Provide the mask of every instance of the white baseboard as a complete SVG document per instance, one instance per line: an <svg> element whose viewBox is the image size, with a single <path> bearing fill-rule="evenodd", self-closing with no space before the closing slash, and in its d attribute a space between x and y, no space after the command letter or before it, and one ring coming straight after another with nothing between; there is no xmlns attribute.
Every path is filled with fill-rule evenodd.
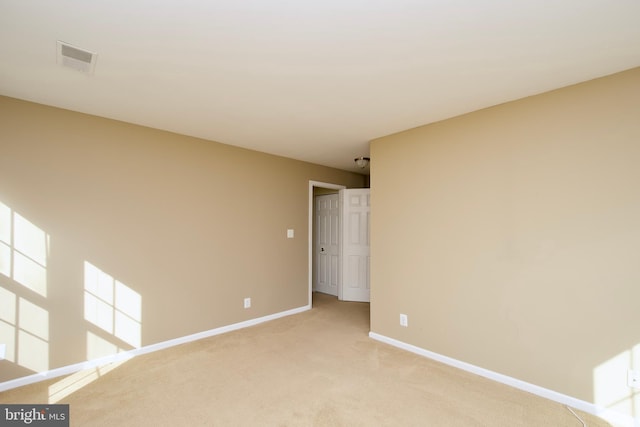
<svg viewBox="0 0 640 427"><path fill-rule="evenodd" d="M508 376L455 359L391 338L373 332L369 332L369 337L373 339L448 365L510 386L539 396L574 408L600 417L617 426L624 427L640 427L640 419L635 419L631 416L614 411L567 395Z"/></svg>
<svg viewBox="0 0 640 427"><path fill-rule="evenodd" d="M139 355L145 354L213 336L245 328L269 321L303 312L311 309L311 305L306 305L301 307L265 316L221 327L166 341L146 346L136 349L92 360L70 365L31 375L0 383L0 392L26 385L74 373L83 370L98 367L107 364L127 360Z"/></svg>

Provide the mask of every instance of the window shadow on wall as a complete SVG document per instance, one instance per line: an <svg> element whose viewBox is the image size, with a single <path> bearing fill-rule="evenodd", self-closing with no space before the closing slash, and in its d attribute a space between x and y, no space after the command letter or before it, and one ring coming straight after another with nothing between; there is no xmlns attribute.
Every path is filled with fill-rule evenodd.
<svg viewBox="0 0 640 427"><path fill-rule="evenodd" d="M4 361L17 365L31 373L47 371L49 367L49 313L47 309L47 263L49 256L49 237L44 231L8 206L0 201L0 343Z"/></svg>
<svg viewBox="0 0 640 427"><path fill-rule="evenodd" d="M640 422L640 389L630 387L628 383L628 378L629 370L640 370L640 343L630 349L622 352L596 367L593 372L594 394L594 403L597 405L615 412L632 417Z"/></svg>
<svg viewBox="0 0 640 427"><path fill-rule="evenodd" d="M86 359L98 365L75 373L57 382L49 387L49 403L55 403L84 387L126 362L131 357L126 357L122 360L106 362L110 357L133 349L140 348L142 332L142 300L140 295L128 286L89 262L84 261L84 319L87 323L86 340ZM99 360L106 360L102 365Z"/></svg>
<svg viewBox="0 0 640 427"><path fill-rule="evenodd" d="M89 262L84 262L84 317L87 322L97 327L102 334L89 333L88 338L87 358L90 360L107 355L113 354L125 349L139 348L141 344L142 318L142 303L140 294ZM105 333L109 334L106 340L99 337ZM112 343L114 337L116 342Z"/></svg>
<svg viewBox="0 0 640 427"><path fill-rule="evenodd" d="M55 317L51 310L50 294L54 293L49 289L50 237L48 233L8 205L0 201L0 364L7 377L0 376L0 382L18 377L45 373L51 369L51 359L56 343L50 341L51 329L57 325L50 324ZM121 281L86 260L77 267L83 268L83 294L77 296L83 303L84 324L81 329L85 335L87 369L67 377L51 386L49 390L49 403L54 403L93 381L121 364L127 357L118 357L115 363L113 357L129 350L140 348L142 343L142 296Z"/></svg>

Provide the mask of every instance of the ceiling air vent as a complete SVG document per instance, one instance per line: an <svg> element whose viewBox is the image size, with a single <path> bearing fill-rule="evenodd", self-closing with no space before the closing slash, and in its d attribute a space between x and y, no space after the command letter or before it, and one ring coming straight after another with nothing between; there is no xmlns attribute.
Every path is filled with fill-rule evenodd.
<svg viewBox="0 0 640 427"><path fill-rule="evenodd" d="M57 62L59 65L77 70L87 74L93 74L97 57L97 54L74 46L61 41L57 41Z"/></svg>

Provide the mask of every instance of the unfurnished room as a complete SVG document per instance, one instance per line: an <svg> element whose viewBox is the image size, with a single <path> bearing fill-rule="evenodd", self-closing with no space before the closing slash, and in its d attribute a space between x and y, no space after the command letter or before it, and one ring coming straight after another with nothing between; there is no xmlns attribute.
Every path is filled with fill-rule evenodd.
<svg viewBox="0 0 640 427"><path fill-rule="evenodd" d="M640 0L539 2L486 0L310 1L138 0L101 2L0 0L0 425L112 426L180 425L251 426L640 426Z"/></svg>

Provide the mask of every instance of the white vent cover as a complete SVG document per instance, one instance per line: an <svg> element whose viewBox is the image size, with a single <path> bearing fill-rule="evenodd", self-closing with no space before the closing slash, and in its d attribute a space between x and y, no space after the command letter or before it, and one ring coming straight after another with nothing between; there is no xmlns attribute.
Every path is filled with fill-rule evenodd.
<svg viewBox="0 0 640 427"><path fill-rule="evenodd" d="M93 74L97 57L97 53L92 52L82 49L61 41L57 41L57 62L59 65L77 70L87 74Z"/></svg>

